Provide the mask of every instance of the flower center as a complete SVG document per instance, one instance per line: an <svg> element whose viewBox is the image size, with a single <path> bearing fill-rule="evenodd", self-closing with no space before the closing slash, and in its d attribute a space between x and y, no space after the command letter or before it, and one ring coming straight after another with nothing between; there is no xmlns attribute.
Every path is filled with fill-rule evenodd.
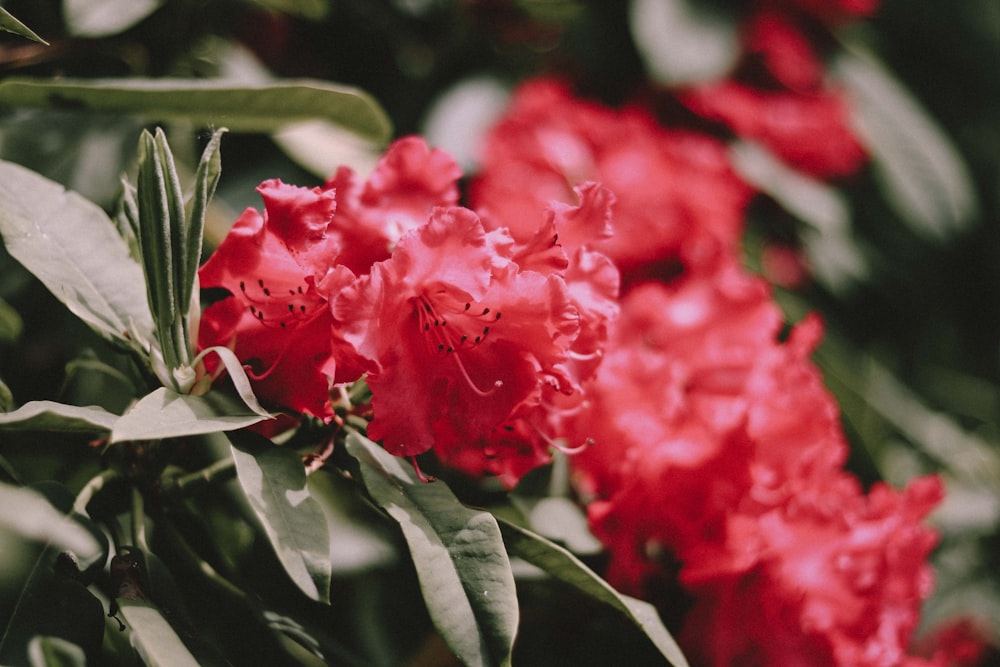
<svg viewBox="0 0 1000 667"><path fill-rule="evenodd" d="M472 350L485 340L490 333L492 326L501 319L501 313L483 305L466 302L463 310L450 313L448 319L427 295L421 294L415 301L415 315L429 348L454 360L465 380L476 394L484 397L491 395L503 386L502 380L497 379L489 390L481 390L470 377L461 358L460 352Z"/></svg>
<svg viewBox="0 0 1000 667"><path fill-rule="evenodd" d="M312 286L307 282L287 288L287 297L284 289L274 289L258 277L257 282L248 284L244 281L240 281L240 290L250 312L263 326L278 329L298 326L311 320L323 310L324 302L315 292Z"/></svg>

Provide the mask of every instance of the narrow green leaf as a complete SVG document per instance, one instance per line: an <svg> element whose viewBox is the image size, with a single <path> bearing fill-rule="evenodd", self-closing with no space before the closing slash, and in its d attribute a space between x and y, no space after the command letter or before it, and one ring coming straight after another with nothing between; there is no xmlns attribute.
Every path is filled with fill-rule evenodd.
<svg viewBox="0 0 1000 667"><path fill-rule="evenodd" d="M198 667L199 663L195 659L158 608L148 602L128 599L119 599L120 612L131 631L131 640L144 663L150 667Z"/></svg>
<svg viewBox="0 0 1000 667"><path fill-rule="evenodd" d="M72 433L97 433L111 430L119 417L97 406L80 407L51 401L31 401L12 412L0 413L0 430L24 430Z"/></svg>
<svg viewBox="0 0 1000 667"><path fill-rule="evenodd" d="M221 346L215 346L204 350L195 358L194 365L198 364L202 358L209 354L216 354L222 362L239 397L252 412L264 418L270 418L274 416L263 408L259 403L253 391L245 369L235 354L231 349Z"/></svg>
<svg viewBox="0 0 1000 667"><path fill-rule="evenodd" d="M443 482L426 483L419 480L408 461L391 455L380 446L352 431L344 442L347 452L359 461L362 480L370 496L399 524L410 550L430 616L438 630L456 656L466 665L509 665L519 614L513 575L496 520L489 512L464 507Z"/></svg>
<svg viewBox="0 0 1000 667"><path fill-rule="evenodd" d="M28 656L31 667L86 667L86 656L83 650L75 644L59 637L38 635L32 638L28 645Z"/></svg>
<svg viewBox="0 0 1000 667"><path fill-rule="evenodd" d="M201 259L202 246L206 211L215 191L221 175L221 139L226 130L222 128L215 131L203 152L195 174L195 187L191 202L191 208L186 231L185 253L182 258L183 266L180 275L181 282L179 288L181 313L188 313L194 292L198 269Z"/></svg>
<svg viewBox="0 0 1000 667"><path fill-rule="evenodd" d="M139 219L139 241L149 303L165 363L171 371L189 360L178 352L173 328L179 317L179 308L176 299L176 263L173 251L181 250L176 242L176 228L184 224L175 217L182 197L172 157L161 129L157 127L155 136L144 130L139 143L139 165L137 181L137 196Z"/></svg>
<svg viewBox="0 0 1000 667"><path fill-rule="evenodd" d="M219 392L212 392L203 396L181 394L165 387L160 387L138 401L113 424L110 442L137 441L190 436L238 429L253 425L268 418L259 414L247 411Z"/></svg>
<svg viewBox="0 0 1000 667"><path fill-rule="evenodd" d="M873 55L854 47L839 52L831 64L831 72L846 89L851 101L855 129L865 142L874 159L874 166L887 200L914 230L928 237L941 239L965 229L978 216L978 205L967 166L944 132L905 88Z"/></svg>
<svg viewBox="0 0 1000 667"><path fill-rule="evenodd" d="M244 431L228 434L240 484L285 570L294 583L311 599L329 604L331 569L329 537L325 516L318 502L311 496L307 487L305 469L301 459L295 452L276 446L268 440L253 433Z"/></svg>
<svg viewBox="0 0 1000 667"><path fill-rule="evenodd" d="M673 86L701 82L722 77L734 66L740 54L740 47L735 12L726 11L712 3L690 0L631 0L629 15L631 32L647 69L654 80Z"/></svg>
<svg viewBox="0 0 1000 667"><path fill-rule="evenodd" d="M184 120L199 124L225 126L235 131L269 132L295 122L316 119L326 119L373 141L384 143L391 137L392 127L387 115L368 94L358 89L317 80L303 79L240 85L218 80L146 79L60 80L11 78L0 83L0 105L23 107L68 108L136 114L155 121Z"/></svg>
<svg viewBox="0 0 1000 667"><path fill-rule="evenodd" d="M119 233L126 242L130 252L130 256L136 261L141 263L141 251L139 245L139 212L136 187L124 175L121 180L122 189L117 202L115 220Z"/></svg>
<svg viewBox="0 0 1000 667"><path fill-rule="evenodd" d="M9 253L30 271L77 316L106 338L122 342L131 347L135 342L128 337L137 335L147 341L152 337L153 325L145 293L142 269L130 256L126 243L116 232L115 225L99 207L38 174L12 163L0 161L0 234Z"/></svg>
<svg viewBox="0 0 1000 667"><path fill-rule="evenodd" d="M17 34L26 38L43 44L48 45L49 43L40 37L7 11L0 6L0 30Z"/></svg>
<svg viewBox="0 0 1000 667"><path fill-rule="evenodd" d="M63 0L62 7L63 18L69 33L77 37L96 38L110 36L124 31L142 20L164 4L165 0Z"/></svg>
<svg viewBox="0 0 1000 667"><path fill-rule="evenodd" d="M555 578L607 605L622 614L644 633L673 667L687 667L688 663L670 633L663 625L655 609L650 604L619 593L567 550L534 533L501 519L499 523L506 546L512 556L516 556L543 570Z"/></svg>

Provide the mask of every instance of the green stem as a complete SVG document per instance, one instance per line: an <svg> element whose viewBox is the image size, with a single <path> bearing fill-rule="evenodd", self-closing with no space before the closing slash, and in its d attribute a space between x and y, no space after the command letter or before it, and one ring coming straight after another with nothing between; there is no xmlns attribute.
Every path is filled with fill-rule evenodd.
<svg viewBox="0 0 1000 667"><path fill-rule="evenodd" d="M230 479L235 473L235 463L232 458L218 460L206 467L176 478L173 483L173 488L179 492L184 492L189 491L192 486L196 488L201 485L210 483L218 479Z"/></svg>
<svg viewBox="0 0 1000 667"><path fill-rule="evenodd" d="M150 552L146 535L145 520L144 500L141 493L138 488L133 487L132 492L132 537L134 546L145 554Z"/></svg>

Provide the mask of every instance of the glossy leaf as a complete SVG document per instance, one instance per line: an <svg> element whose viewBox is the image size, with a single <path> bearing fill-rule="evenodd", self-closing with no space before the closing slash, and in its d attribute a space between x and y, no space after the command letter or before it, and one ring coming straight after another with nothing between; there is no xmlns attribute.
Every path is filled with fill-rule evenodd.
<svg viewBox="0 0 1000 667"><path fill-rule="evenodd" d="M130 629L132 642L143 662L150 667L198 667L198 663L158 608L146 601L119 599L120 613Z"/></svg>
<svg viewBox="0 0 1000 667"><path fill-rule="evenodd" d="M110 431L120 417L98 406L74 406L51 401L32 401L11 412L0 413L0 430L46 431L72 433L96 433Z"/></svg>
<svg viewBox="0 0 1000 667"><path fill-rule="evenodd" d="M0 6L0 30L16 34L31 40L47 45L48 43L6 10Z"/></svg>
<svg viewBox="0 0 1000 667"><path fill-rule="evenodd" d="M357 89L316 80L303 79L253 84L236 84L218 80L150 79L56 80L11 78L0 83L0 105L87 110L136 114L155 121L185 120L198 124L224 126L236 131L269 132L295 122L316 119L329 120L363 137L381 143L391 137L391 124L386 114L368 94Z"/></svg>
<svg viewBox="0 0 1000 667"><path fill-rule="evenodd" d="M675 86L701 82L723 77L735 64L740 54L735 16L722 10L711 3L688 0L632 0L629 10L630 28L647 70L652 78L664 84Z"/></svg>
<svg viewBox="0 0 1000 667"><path fill-rule="evenodd" d="M218 392L212 392L203 396L181 394L165 387L160 387L138 401L115 422L112 428L111 442L136 441L190 436L244 428L265 420L267 416L246 410Z"/></svg>
<svg viewBox="0 0 1000 667"><path fill-rule="evenodd" d="M307 487L305 469L301 459L295 452L274 445L266 439L249 432L229 433L239 482L287 574L298 587L311 599L328 603L331 578L331 563L329 553L329 538L325 516L318 502L311 496Z"/></svg>
<svg viewBox="0 0 1000 667"><path fill-rule="evenodd" d="M912 96L872 55L854 49L840 52L831 64L831 70L850 96L856 130L863 139L874 160L874 166L887 200L914 230L932 238L942 238L966 228L978 214L978 206L966 165L943 131Z"/></svg>
<svg viewBox="0 0 1000 667"><path fill-rule="evenodd" d="M499 524L507 548L512 556L516 556L541 569L553 577L609 606L626 617L645 634L673 667L687 667L688 663L670 633L663 625L654 607L647 603L619 593L567 550L534 533L501 519Z"/></svg>
<svg viewBox="0 0 1000 667"><path fill-rule="evenodd" d="M29 270L61 301L76 315L106 338L132 344L128 337L137 335L148 341L151 337L153 325L146 298L142 269L130 256L127 246L117 232L114 224L99 207L38 174L12 163L0 161L0 234L9 253Z"/></svg>
<svg viewBox="0 0 1000 667"><path fill-rule="evenodd" d="M380 446L353 431L346 437L345 448L359 462L362 480L370 496L399 524L410 551L428 610L435 625L452 651L465 665L509 665L519 614L513 575L496 520L489 512L464 507L443 482L425 483L418 478L409 461L391 455Z"/></svg>

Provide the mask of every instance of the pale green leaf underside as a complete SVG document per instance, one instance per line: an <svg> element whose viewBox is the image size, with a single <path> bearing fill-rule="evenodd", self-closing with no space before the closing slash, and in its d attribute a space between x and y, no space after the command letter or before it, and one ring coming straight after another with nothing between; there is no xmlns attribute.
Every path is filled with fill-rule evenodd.
<svg viewBox="0 0 1000 667"><path fill-rule="evenodd" d="M94 563L102 555L102 546L89 531L57 509L41 494L31 489L4 484L0 484L0 527L24 538L48 545L60 550L70 551L76 556L80 565L85 568Z"/></svg>
<svg viewBox="0 0 1000 667"><path fill-rule="evenodd" d="M347 451L359 461L364 485L374 500L399 524L410 550L428 611L435 625L456 656L466 665L509 665L519 617L515 586L508 557L495 519L490 513L463 506L443 482L426 483L419 480L408 461L394 456L363 436L353 432L348 434L345 444Z"/></svg>
<svg viewBox="0 0 1000 667"><path fill-rule="evenodd" d="M306 484L306 474L301 458L294 452L274 445L265 439L252 433L230 433L231 448L240 484L285 570L294 583L311 599L328 604L331 578L330 539L325 516L318 502L311 496Z"/></svg>
<svg viewBox="0 0 1000 667"><path fill-rule="evenodd" d="M131 630L131 641L145 664L151 667L198 667L198 663L178 636L159 609L147 602L119 598L120 613Z"/></svg>
<svg viewBox="0 0 1000 667"><path fill-rule="evenodd" d="M104 37L122 32L144 19L164 4L165 0L63 0L62 11L67 30L71 35L92 38Z"/></svg>
<svg viewBox="0 0 1000 667"><path fill-rule="evenodd" d="M391 123L383 110L368 94L358 89L317 80L302 79L254 84L234 84L219 80L145 79L46 80L42 79L12 78L0 83L0 105L99 111L134 114L156 121L184 120L204 125L229 127L233 131L268 132L296 122L318 119L329 120L365 138L385 143L391 136Z"/></svg>
<svg viewBox="0 0 1000 667"><path fill-rule="evenodd" d="M86 657L84 651L77 645L58 637L37 635L31 639L28 646L28 653L31 667L86 667Z"/></svg>
<svg viewBox="0 0 1000 667"><path fill-rule="evenodd" d="M164 387L160 387L141 399L131 407L112 425L111 442L147 440L189 436L234 430L250 426L268 418L237 405L218 392L212 392L203 396L181 394Z"/></svg>
<svg viewBox="0 0 1000 667"><path fill-rule="evenodd" d="M145 291L142 269L130 256L127 246L106 214L95 204L32 171L10 162L0 161L0 234L9 253L31 272L77 316L106 338L125 342L126 332L135 332L148 341L151 337L153 326Z"/></svg>
<svg viewBox="0 0 1000 667"><path fill-rule="evenodd" d="M0 430L44 431L74 433L94 433L111 430L120 417L97 406L89 406L85 407L68 405L51 401L32 401L11 412L0 413Z"/></svg>
<svg viewBox="0 0 1000 667"><path fill-rule="evenodd" d="M688 663L670 633L663 625L655 609L650 604L619 593L567 550L534 533L501 519L500 526L507 548L512 556L516 556L543 570L553 577L607 605L624 615L644 633L673 667L687 667Z"/></svg>

